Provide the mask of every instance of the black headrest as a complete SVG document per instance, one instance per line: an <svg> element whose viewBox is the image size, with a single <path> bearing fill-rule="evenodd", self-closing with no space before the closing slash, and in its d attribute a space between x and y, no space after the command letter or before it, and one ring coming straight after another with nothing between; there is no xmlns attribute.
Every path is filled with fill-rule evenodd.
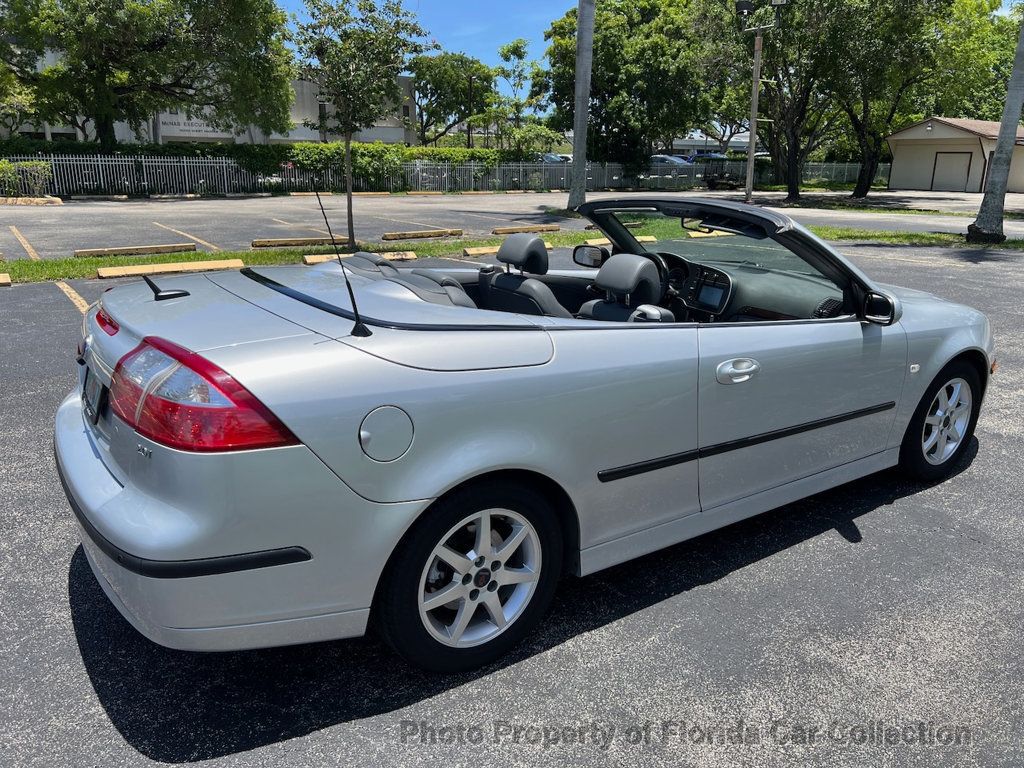
<svg viewBox="0 0 1024 768"><path fill-rule="evenodd" d="M519 233L510 235L505 239L500 247L496 257L498 261L518 268L523 271L531 274L544 275L548 270L548 254L543 240L535 235L527 233Z"/></svg>
<svg viewBox="0 0 1024 768"><path fill-rule="evenodd" d="M595 286L619 297L629 296L628 306L636 306L640 304L655 304L662 298L661 282L658 270L654 263L648 258L633 254L622 253L611 256L600 268L595 279Z"/></svg>

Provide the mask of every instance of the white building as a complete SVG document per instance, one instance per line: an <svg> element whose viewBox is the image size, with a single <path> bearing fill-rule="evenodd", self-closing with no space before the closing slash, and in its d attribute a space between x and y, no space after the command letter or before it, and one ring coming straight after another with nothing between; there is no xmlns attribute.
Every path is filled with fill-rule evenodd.
<svg viewBox="0 0 1024 768"><path fill-rule="evenodd" d="M1000 126L999 122L943 117L932 117L895 132L886 139L893 155L888 188L895 190L927 190L961 192L982 192ZM1011 164L1008 188L1010 192L1024 192L1024 127L1018 125L1016 143Z"/></svg>
<svg viewBox="0 0 1024 768"><path fill-rule="evenodd" d="M294 128L286 134L266 134L252 126L243 127L239 132L226 131L212 126L200 118L190 118L182 112L172 111L159 113L136 134L126 123L120 122L114 125L118 142L129 143L142 142L159 144L181 142L254 143L266 144L336 140L336 135L323 136L317 131L304 126L305 120L316 121L321 109L316 86L308 81L296 80L292 84L296 96L290 112ZM357 133L355 141L415 144L418 138L411 125L414 108L412 77L398 76L404 99L394 113L381 117L371 129ZM17 132L22 135L48 140L86 140L82 133L71 127L44 123L39 125L23 124Z"/></svg>

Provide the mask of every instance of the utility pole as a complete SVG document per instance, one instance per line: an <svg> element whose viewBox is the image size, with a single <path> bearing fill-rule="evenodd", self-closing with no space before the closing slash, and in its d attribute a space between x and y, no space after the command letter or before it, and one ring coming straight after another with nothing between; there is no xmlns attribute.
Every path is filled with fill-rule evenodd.
<svg viewBox="0 0 1024 768"><path fill-rule="evenodd" d="M473 113L473 74L471 73L468 78L468 111ZM473 148L473 141L471 121L469 115L466 119L467 148Z"/></svg>
<svg viewBox="0 0 1024 768"><path fill-rule="evenodd" d="M776 17L776 23L755 26L743 30L745 34L754 32L753 77L752 81L751 110L749 124L749 134L746 167L745 192L745 202L752 203L752 197L755 162L761 63L764 32L775 28L779 20L779 12L782 6L786 5L789 0L771 0L771 6L775 9ZM755 8L752 0L735 0L736 11L745 23L748 16L754 12Z"/></svg>
<svg viewBox="0 0 1024 768"><path fill-rule="evenodd" d="M764 28L758 25L755 29L755 36L753 66L753 76L747 157L745 187L745 202L752 203L752 196L755 161L757 123L760 83L760 74L763 34Z"/></svg>
<svg viewBox="0 0 1024 768"><path fill-rule="evenodd" d="M574 126L572 173L568 204L568 208L573 209L586 202L587 160L586 155L593 45L596 0L579 0L577 20L577 41L575 79Z"/></svg>

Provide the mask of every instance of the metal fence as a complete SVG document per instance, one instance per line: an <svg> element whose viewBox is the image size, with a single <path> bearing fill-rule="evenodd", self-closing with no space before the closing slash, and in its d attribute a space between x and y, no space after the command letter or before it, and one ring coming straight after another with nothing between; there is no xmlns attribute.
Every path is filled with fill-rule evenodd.
<svg viewBox="0 0 1024 768"><path fill-rule="evenodd" d="M47 161L53 170L48 193L59 196L86 195L120 195L139 196L169 194L218 195L322 190L341 191L345 188L343 168L337 164L321 170L307 170L286 162L275 174L265 175L242 168L231 158L98 155L9 156L10 161ZM398 169L353 179L356 191L425 191L448 192L540 190L568 189L571 179L570 164L506 163L490 167L480 163L444 163L417 161L402 164ZM728 173L741 180L745 175L745 160L688 165L657 164L638 173L630 173L621 163L588 163L588 190L638 188L662 190L681 190L704 184L707 173ZM823 180L830 183L850 183L855 182L860 165L847 163L809 163L804 170L805 182ZM757 163L757 184L775 183L770 164ZM889 165L880 165L876 180L887 181Z"/></svg>

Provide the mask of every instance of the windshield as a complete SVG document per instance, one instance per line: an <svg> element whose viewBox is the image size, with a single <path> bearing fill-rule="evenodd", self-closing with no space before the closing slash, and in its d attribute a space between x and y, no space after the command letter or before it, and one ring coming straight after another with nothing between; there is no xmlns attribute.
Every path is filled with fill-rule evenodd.
<svg viewBox="0 0 1024 768"><path fill-rule="evenodd" d="M698 219L682 219L655 211L621 210L610 215L630 231L648 251L671 253L697 263L711 263L756 265L769 270L790 272L819 277L820 273L788 248L767 237L756 237L724 231L705 226Z"/></svg>

